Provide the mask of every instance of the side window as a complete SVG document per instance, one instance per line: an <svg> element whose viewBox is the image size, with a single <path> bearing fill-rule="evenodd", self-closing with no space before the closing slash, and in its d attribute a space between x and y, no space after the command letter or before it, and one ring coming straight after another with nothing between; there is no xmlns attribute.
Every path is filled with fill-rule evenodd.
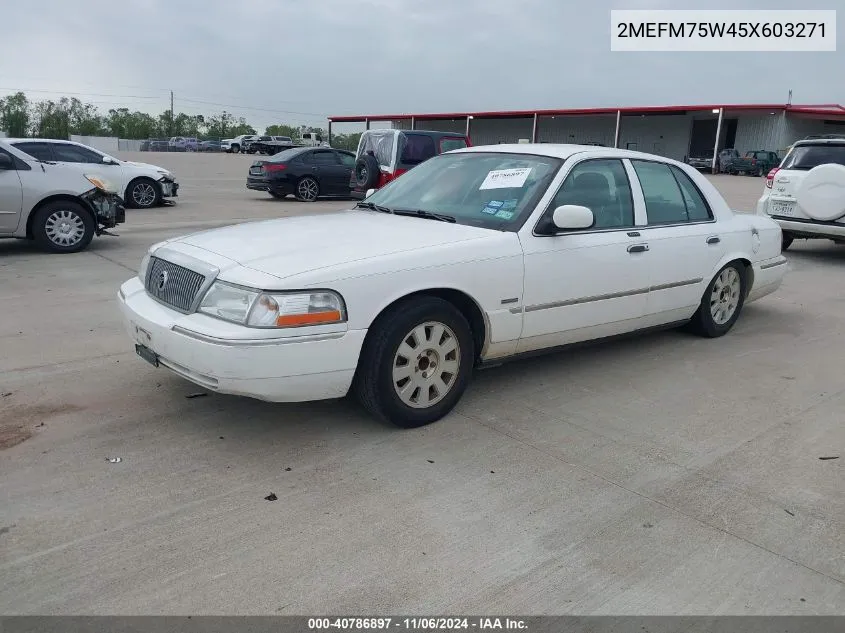
<svg viewBox="0 0 845 633"><path fill-rule="evenodd" d="M102 163L102 157L98 154L85 148L79 146L66 144L54 144L53 149L55 160L59 161L77 163Z"/></svg>
<svg viewBox="0 0 845 633"><path fill-rule="evenodd" d="M30 155L37 159L45 161L54 161L53 153L50 144L39 142L23 142L15 144L16 148Z"/></svg>
<svg viewBox="0 0 845 633"><path fill-rule="evenodd" d="M701 193L690 177L681 170L673 166L671 169L681 190L684 202L686 206L688 217L690 222L703 221L712 219L712 213L706 201Z"/></svg>
<svg viewBox="0 0 845 633"><path fill-rule="evenodd" d="M315 165L338 165L339 161L334 151L317 151L312 154L312 160Z"/></svg>
<svg viewBox="0 0 845 633"><path fill-rule="evenodd" d="M338 154L340 158L343 165L347 167L354 167L356 162L355 155L339 152Z"/></svg>
<svg viewBox="0 0 845 633"><path fill-rule="evenodd" d="M649 225L675 224L710 219L710 209L692 181L681 171L668 165L656 162L633 160L632 163L640 181L645 200Z"/></svg>
<svg viewBox="0 0 845 633"><path fill-rule="evenodd" d="M595 228L621 228L634 226L634 209L630 186L623 163L617 159L595 159L578 163L568 175L552 202L551 209L567 204L589 207L595 216Z"/></svg>

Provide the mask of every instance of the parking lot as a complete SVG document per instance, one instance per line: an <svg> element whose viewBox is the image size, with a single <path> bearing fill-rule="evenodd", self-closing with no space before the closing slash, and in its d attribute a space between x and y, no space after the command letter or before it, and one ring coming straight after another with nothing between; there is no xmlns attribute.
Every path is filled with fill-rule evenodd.
<svg viewBox="0 0 845 633"><path fill-rule="evenodd" d="M469 614L843 614L845 606L845 380L845 299L841 290L845 246L797 241L787 253L790 271L779 292L747 307L733 331L713 341L672 331L525 360L480 372L454 413L430 427L405 432L375 423L348 400L285 406L211 394L137 358L119 319L115 297L119 284L134 274L147 247L170 236L247 220L332 211L349 203L281 201L243 187L251 156L141 153L121 156L173 169L182 184L176 204L149 211L129 210L117 237L96 238L87 252L68 256L46 255L25 242L0 240L0 575L0 612L10 614ZM763 184L758 178L719 176L713 180L735 208L751 211Z"/></svg>

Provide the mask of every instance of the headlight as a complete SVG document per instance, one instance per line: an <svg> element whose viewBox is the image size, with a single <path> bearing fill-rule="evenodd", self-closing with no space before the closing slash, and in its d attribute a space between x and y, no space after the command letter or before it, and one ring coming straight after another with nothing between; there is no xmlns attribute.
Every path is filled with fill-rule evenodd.
<svg viewBox="0 0 845 633"><path fill-rule="evenodd" d="M96 187L106 192L111 193L117 193L116 187L109 181L98 175L90 175L86 174L85 177L88 181Z"/></svg>
<svg viewBox="0 0 845 633"><path fill-rule="evenodd" d="M149 251L143 258L139 267L138 276L141 282L145 284L150 261L150 256Z"/></svg>
<svg viewBox="0 0 845 633"><path fill-rule="evenodd" d="M263 292L218 281L213 284L203 299L199 311L221 319L250 327L263 328L283 328L342 323L346 318L344 302L338 294L327 290L281 292Z"/></svg>

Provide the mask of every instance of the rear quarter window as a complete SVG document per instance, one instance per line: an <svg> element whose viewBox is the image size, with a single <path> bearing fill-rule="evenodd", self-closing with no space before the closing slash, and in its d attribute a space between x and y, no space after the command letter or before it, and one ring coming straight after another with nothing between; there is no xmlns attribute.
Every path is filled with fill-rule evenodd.
<svg viewBox="0 0 845 633"><path fill-rule="evenodd" d="M466 148L467 144L466 140L462 138L447 137L440 139L440 153L444 153L449 151Z"/></svg>
<svg viewBox="0 0 845 633"><path fill-rule="evenodd" d="M841 144L832 144L804 145L793 148L785 158L781 166L782 169L805 170L809 170L817 166L824 164L837 164L845 166L845 143Z"/></svg>

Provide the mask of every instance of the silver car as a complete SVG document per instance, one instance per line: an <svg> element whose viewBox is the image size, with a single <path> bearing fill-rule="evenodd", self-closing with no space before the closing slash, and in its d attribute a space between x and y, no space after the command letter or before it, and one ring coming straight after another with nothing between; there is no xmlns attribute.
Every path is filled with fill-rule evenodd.
<svg viewBox="0 0 845 633"><path fill-rule="evenodd" d="M49 252L70 253L81 251L89 245L95 235L100 235L126 220L123 200L117 195L114 185L95 169L83 174L78 170L65 165L37 159L16 149L7 143L0 141L0 238L31 239Z"/></svg>

